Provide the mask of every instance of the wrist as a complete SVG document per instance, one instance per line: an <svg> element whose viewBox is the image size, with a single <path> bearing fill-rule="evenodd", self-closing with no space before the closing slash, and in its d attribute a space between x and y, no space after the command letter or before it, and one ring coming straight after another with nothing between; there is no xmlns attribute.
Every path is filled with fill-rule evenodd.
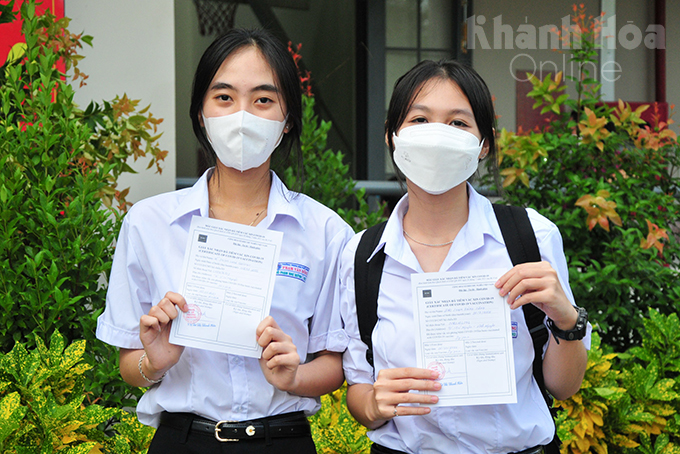
<svg viewBox="0 0 680 454"><path fill-rule="evenodd" d="M288 386L284 387L286 388L281 390L289 393L294 395L303 396L304 394L300 392L301 385L298 372L296 373L293 379Z"/></svg>
<svg viewBox="0 0 680 454"><path fill-rule="evenodd" d="M577 308L571 305L571 308L567 311L567 315L559 320L551 319L553 324L556 328L560 330L567 331L571 330L575 328L577 323L579 314Z"/></svg>
<svg viewBox="0 0 680 454"><path fill-rule="evenodd" d="M375 396L375 389L370 389L371 396L366 396L369 403L370 403L367 408L366 416L369 422L370 423L366 425L369 429L374 430L384 425L388 420L381 416Z"/></svg>
<svg viewBox="0 0 680 454"><path fill-rule="evenodd" d="M167 373L167 371L158 371L154 369L151 365L148 356L145 350L140 357L138 363L138 368L140 375L145 382L153 384L156 384L161 382Z"/></svg>
<svg viewBox="0 0 680 454"><path fill-rule="evenodd" d="M560 325L556 325L558 324L548 317L547 326L551 332L557 344L560 344L560 339L568 341L574 341L583 339L586 335L588 319L587 311L583 308L575 306L576 322L571 324L567 321L562 320ZM570 329L562 329L566 325L570 325Z"/></svg>

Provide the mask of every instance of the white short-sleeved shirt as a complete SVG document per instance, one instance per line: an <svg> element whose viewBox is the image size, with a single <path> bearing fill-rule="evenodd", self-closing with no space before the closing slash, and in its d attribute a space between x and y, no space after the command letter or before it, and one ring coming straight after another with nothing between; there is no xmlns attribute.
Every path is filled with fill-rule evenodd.
<svg viewBox="0 0 680 454"><path fill-rule="evenodd" d="M273 172L266 217L257 227L280 231L284 234L280 256L279 269L290 263L299 273L277 273L270 313L279 325L292 339L303 363L307 355L324 350L343 352L349 340L342 329L337 305L338 295L338 258L344 246L353 234L352 230L336 213L307 196L290 192ZM209 202L207 181L212 170L208 170L193 187L152 197L136 203L125 217L120 233L113 261L105 310L98 320L97 338L120 348L143 349L139 336L139 318L161 300L167 291L178 291L182 264L192 216L208 216ZM301 410L312 415L320 406L319 399L299 396L280 391L267 382L256 359L191 348L186 348L177 364L169 370L163 381L145 392L137 407L138 418L144 424L157 426L161 412L190 412L214 420L245 420Z"/></svg>
<svg viewBox="0 0 680 454"><path fill-rule="evenodd" d="M518 403L507 405L489 405L454 407L434 407L429 415L396 417L376 430L368 432L370 439L386 447L410 453L469 453L490 452L507 453L549 443L554 433L554 425L549 411L532 374L533 348L531 337L524 321L523 310L519 308L511 311L511 321L518 331L513 341ZM343 253L340 268L340 306L345 329L351 340L343 358L343 367L348 384L364 383L372 384L381 369L416 366L416 357L410 275L424 272L402 234L402 220L408 208L408 195L400 200L388 221L376 251L384 244L386 256L379 294L378 321L372 335L375 375L365 358L366 346L361 340L357 324L354 287L354 257L361 234L356 235L348 244ZM513 268L491 203L469 186L469 219L455 239L439 271L478 270L492 268ZM530 208L528 214L536 235L542 259L549 262L556 271L567 296L573 305L573 296L568 284L568 271L559 231L553 223ZM583 342L589 348L589 334Z"/></svg>

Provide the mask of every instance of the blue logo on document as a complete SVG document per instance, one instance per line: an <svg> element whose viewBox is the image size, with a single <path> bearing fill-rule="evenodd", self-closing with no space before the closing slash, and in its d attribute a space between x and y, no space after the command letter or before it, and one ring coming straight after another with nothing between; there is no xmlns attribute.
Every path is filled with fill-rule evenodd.
<svg viewBox="0 0 680 454"><path fill-rule="evenodd" d="M310 268L304 265L288 262L279 262L278 265L276 275L281 276L289 277L305 282L307 278Z"/></svg>
<svg viewBox="0 0 680 454"><path fill-rule="evenodd" d="M512 338L514 339L518 337L518 322L514 321L513 321L511 323L511 328Z"/></svg>

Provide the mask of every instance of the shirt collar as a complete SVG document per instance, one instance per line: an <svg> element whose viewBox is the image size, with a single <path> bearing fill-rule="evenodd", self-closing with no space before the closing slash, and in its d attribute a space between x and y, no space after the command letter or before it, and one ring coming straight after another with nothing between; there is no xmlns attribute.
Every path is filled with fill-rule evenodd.
<svg viewBox="0 0 680 454"><path fill-rule="evenodd" d="M202 216L208 216L209 210L208 180L214 168L209 168L203 174L193 186L184 190L184 195L175 209L171 216L170 223L174 223L187 214L194 214Z"/></svg>
<svg viewBox="0 0 680 454"><path fill-rule="evenodd" d="M484 236L488 235L500 243L505 244L495 216L492 204L487 198L481 195L468 183L468 202L469 210L468 221L459 233L455 243L460 243L459 238L462 242L462 246L471 251L480 247L484 244ZM388 220L384 231L376 247L370 256L369 261L384 245L386 254L398 261L403 263L405 259L405 248L409 246L403 235L403 218L408 209L409 204L407 192L398 202Z"/></svg>
<svg viewBox="0 0 680 454"><path fill-rule="evenodd" d="M270 221L267 227L272 223L277 216L289 216L296 220L303 230L306 229L303 218L297 203L292 203L294 198L304 196L288 189L275 172L271 171L272 179L267 210Z"/></svg>
<svg viewBox="0 0 680 454"><path fill-rule="evenodd" d="M469 216L467 225L474 225L474 230L472 227L468 228L469 233L473 233L473 237L483 242L484 235L488 235L501 244L505 244L494 212L492 204L489 199L481 195L468 183L469 203Z"/></svg>
<svg viewBox="0 0 680 454"><path fill-rule="evenodd" d="M270 171L272 180L270 190L267 211L268 227L272 223L276 216L289 216L296 220L304 230L304 225L303 218L297 204L291 203L294 198L302 195L289 190L275 173L276 172ZM191 214L203 216L209 216L209 204L208 181L213 172L214 168L207 169L196 183L190 188L184 190L185 194L172 214L170 222L172 223L185 216Z"/></svg>

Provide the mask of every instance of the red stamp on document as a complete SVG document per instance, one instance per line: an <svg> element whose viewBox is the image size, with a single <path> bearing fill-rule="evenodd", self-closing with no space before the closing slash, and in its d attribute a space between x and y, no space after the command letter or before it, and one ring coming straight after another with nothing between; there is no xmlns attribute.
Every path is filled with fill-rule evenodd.
<svg viewBox="0 0 680 454"><path fill-rule="evenodd" d="M445 376L445 369L443 365L439 362L437 361L433 361L428 364L427 369L428 369L437 373L438 374L437 379L440 380L444 378Z"/></svg>
<svg viewBox="0 0 680 454"><path fill-rule="evenodd" d="M200 309L197 305L193 304L188 304L188 311L184 315L185 320L190 324L194 324L200 321L202 314Z"/></svg>

